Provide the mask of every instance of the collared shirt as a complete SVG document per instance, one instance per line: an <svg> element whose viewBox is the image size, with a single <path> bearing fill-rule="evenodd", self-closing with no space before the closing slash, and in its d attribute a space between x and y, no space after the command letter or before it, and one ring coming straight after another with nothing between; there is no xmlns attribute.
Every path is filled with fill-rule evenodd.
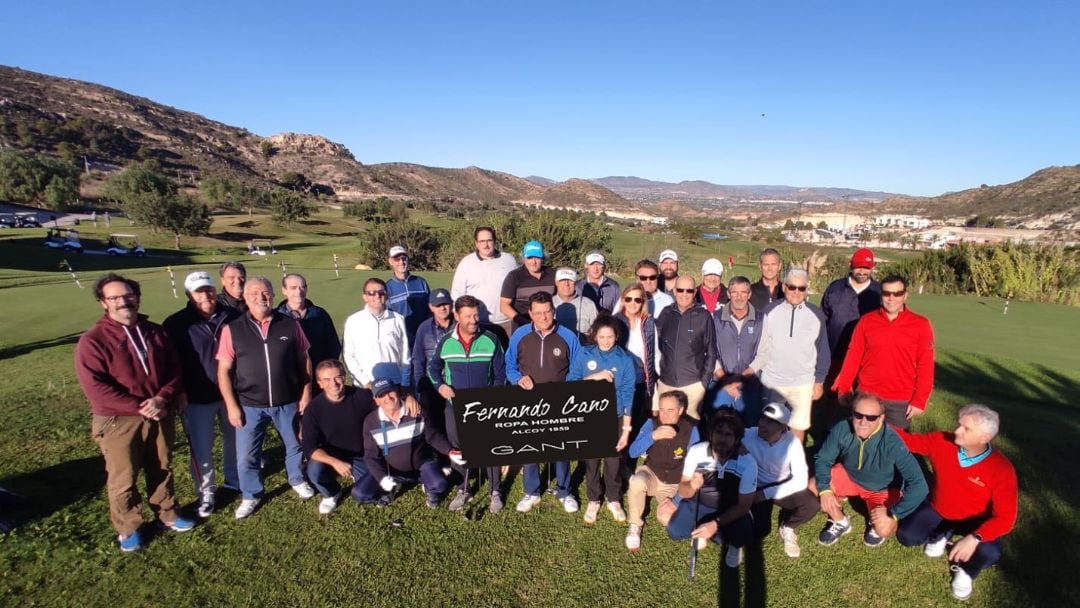
<svg viewBox="0 0 1080 608"><path fill-rule="evenodd" d="M979 454L974 456L968 456L964 448L958 448L958 455L959 463L962 468L966 468L977 464L982 461L990 455L992 451L992 446L987 443L987 448Z"/></svg>

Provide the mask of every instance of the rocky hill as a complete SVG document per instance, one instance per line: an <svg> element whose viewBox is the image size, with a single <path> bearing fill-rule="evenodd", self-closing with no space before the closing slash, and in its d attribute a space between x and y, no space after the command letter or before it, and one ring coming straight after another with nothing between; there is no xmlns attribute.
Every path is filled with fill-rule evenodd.
<svg viewBox="0 0 1080 608"><path fill-rule="evenodd" d="M231 126L105 86L0 66L0 147L58 156L106 173L118 170L132 160L156 159L168 174L190 187L209 175L228 177L262 187L274 184L286 173L300 173L322 190L344 200L378 197L456 200L469 202L540 201L548 197L560 205L586 209L622 208L635 205L600 187L541 185L506 173L473 167L458 169L429 167L405 163L361 164L346 147L322 136L286 133L262 137L240 127ZM548 196L549 186L556 189Z"/></svg>
<svg viewBox="0 0 1080 608"><path fill-rule="evenodd" d="M611 176L589 180L632 200L649 201L710 201L732 203L742 203L758 201L800 201L839 202L847 200L853 202L878 202L898 195L882 192L857 190L844 188L753 185L720 185L701 180L691 180L675 183L649 180L633 176Z"/></svg>
<svg viewBox="0 0 1080 608"><path fill-rule="evenodd" d="M893 198L885 202L886 208L924 214L933 218L946 219L955 218L964 219L981 215L987 218L1000 218L1011 224L1024 227L1075 230L1080 228L1080 165L1044 168L1017 182L993 186L983 185L979 187L929 198Z"/></svg>

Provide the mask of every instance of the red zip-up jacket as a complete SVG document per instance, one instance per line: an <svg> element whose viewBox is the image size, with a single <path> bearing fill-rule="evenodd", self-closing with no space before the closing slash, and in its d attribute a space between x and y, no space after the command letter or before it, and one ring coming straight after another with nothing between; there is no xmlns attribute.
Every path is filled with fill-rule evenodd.
<svg viewBox="0 0 1080 608"><path fill-rule="evenodd" d="M921 410L925 409L933 387L934 377L934 335L930 322L924 317L912 312L906 306L891 322L883 308L865 314L858 321L840 372L832 388L840 395L850 392L857 378L859 390L872 393L885 400L904 401Z"/></svg>
<svg viewBox="0 0 1080 608"><path fill-rule="evenodd" d="M957 447L952 433L938 432L914 435L892 426L912 453L929 456L934 472L929 503L939 515L948 520L955 521L982 516L987 517L974 532L985 541L993 541L1010 532L1015 524L1018 508L1018 495L1017 478L1013 465L1000 451L994 450L980 462L965 468L960 466Z"/></svg>
<svg viewBox="0 0 1080 608"><path fill-rule="evenodd" d="M162 326L149 321L145 315L139 315L135 328L128 328L104 315L79 339L75 352L75 367L80 386L90 403L93 414L104 416L138 416L141 402L158 395L166 401L166 407L175 411L176 398L183 390L180 358L170 338ZM133 345L133 340L141 344L145 341L147 356L145 370Z"/></svg>

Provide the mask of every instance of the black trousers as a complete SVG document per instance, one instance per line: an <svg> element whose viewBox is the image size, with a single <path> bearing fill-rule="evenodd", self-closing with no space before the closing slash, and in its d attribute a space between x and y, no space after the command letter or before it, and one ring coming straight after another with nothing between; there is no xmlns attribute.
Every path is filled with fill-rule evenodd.
<svg viewBox="0 0 1080 608"><path fill-rule="evenodd" d="M779 524L792 528L796 528L812 519L820 509L820 500L807 489L804 490L780 499L770 499L755 503L751 508L755 538L762 539L770 533L772 521L772 509L774 504L780 507Z"/></svg>
<svg viewBox="0 0 1080 608"><path fill-rule="evenodd" d="M599 502L602 497L611 502L620 502L623 477L622 466L624 462L622 454L613 457L585 460L586 471L585 476L587 497L590 502ZM601 476L601 464L604 468Z"/></svg>

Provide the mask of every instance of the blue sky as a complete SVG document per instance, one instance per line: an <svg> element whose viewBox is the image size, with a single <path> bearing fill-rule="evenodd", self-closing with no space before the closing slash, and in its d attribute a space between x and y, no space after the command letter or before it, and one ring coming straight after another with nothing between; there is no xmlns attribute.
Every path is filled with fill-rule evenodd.
<svg viewBox="0 0 1080 608"><path fill-rule="evenodd" d="M264 135L287 131L321 134L346 145L364 163L400 161L447 167L475 166L556 179L629 175L668 181L703 179L717 183L847 187L925 195L1014 181L1046 166L1080 164L1080 2L715 1L709 2L275 2L23 2L6 6L0 63L111 86Z"/></svg>

